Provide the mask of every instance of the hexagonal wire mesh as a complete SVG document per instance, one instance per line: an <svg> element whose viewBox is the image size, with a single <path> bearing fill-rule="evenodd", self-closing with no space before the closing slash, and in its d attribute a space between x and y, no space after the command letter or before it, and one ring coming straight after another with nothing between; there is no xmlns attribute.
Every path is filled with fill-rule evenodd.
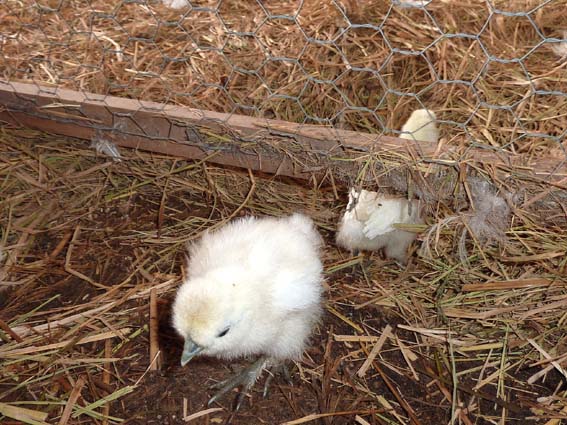
<svg viewBox="0 0 567 425"><path fill-rule="evenodd" d="M451 147L467 162L466 153L493 152L502 157L520 157L522 166L540 158L552 158L555 164L549 171L564 179L564 171L556 171L567 162L566 130L567 126L567 31L567 0L467 0L463 1L277 0L162 0L6 0L0 1L0 121L14 114L26 124L25 115L41 121L45 129L97 140L113 134L118 140L172 141L204 148L207 155L231 150L238 143L240 153L258 154L257 134L245 131L246 120L234 119L240 114L262 119L273 118L286 122L327 126L343 145L357 134L396 135L411 111L425 107L435 111L443 136L438 148ZM303 126L274 126L261 140L275 145L277 135L290 145L275 147L288 156L298 156L307 145L296 143ZM531 313L519 309L515 317L529 318L534 329L547 337L561 326L564 316L531 321ZM549 305L534 297L527 308L557 313L565 301L544 293ZM310 148L323 156L340 156L341 150L324 151L330 145L309 143ZM505 184L520 186L525 182L512 169ZM198 110L169 116L171 104ZM299 164L306 169L321 163L300 157ZM490 237L505 225L490 225L490 235L472 231L478 236ZM400 157L379 163L383 167L399 167ZM517 301L496 295L496 307ZM429 283L443 282L447 273L442 269ZM530 269L517 269L510 276L531 276ZM160 119L148 119L147 111L165 112ZM539 238L547 248L550 244L547 233ZM465 273L467 269L450 267L451 272ZM210 132L213 123L223 134ZM550 255L565 255L558 247ZM79 91L74 96L63 89ZM525 243L519 231L518 243ZM122 104L119 99L134 99ZM291 127L297 134L286 133Z"/></svg>
<svg viewBox="0 0 567 425"><path fill-rule="evenodd" d="M567 114L567 82L565 75L567 40L564 30L567 2L554 0L440 2L409 0L386 2L339 0L278 1L148 0L107 2L100 0L6 0L0 4L0 71L4 82L31 81L41 90L65 88L81 91L87 100L90 93L158 102L229 114L214 119L229 124L228 117L237 114L378 134L397 135L402 124L412 110L425 107L434 110L441 126L443 146L489 150L528 158L553 157L560 166L567 160L565 141ZM141 116L109 108L113 131L134 135L140 133L158 139L172 138L173 123L166 130L156 131ZM95 120L85 120L84 126L101 127ZM188 128L187 140L200 136Z"/></svg>

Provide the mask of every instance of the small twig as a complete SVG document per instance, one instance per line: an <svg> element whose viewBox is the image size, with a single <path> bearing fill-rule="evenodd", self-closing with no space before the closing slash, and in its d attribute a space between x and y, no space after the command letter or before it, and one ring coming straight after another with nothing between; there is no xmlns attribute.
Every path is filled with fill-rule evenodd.
<svg viewBox="0 0 567 425"><path fill-rule="evenodd" d="M72 412L73 412L73 408L79 397L82 389L85 383L84 377L80 376L73 388L70 394L59 422L58 425L66 425L71 416Z"/></svg>
<svg viewBox="0 0 567 425"><path fill-rule="evenodd" d="M51 260L52 259L56 258L61 252L64 248L71 238L72 234L71 232L67 232L59 242L53 250L48 256Z"/></svg>
<svg viewBox="0 0 567 425"><path fill-rule="evenodd" d="M504 409L508 409L510 412L518 414L522 413L522 408L518 405L501 399L501 398L493 396L480 390L475 389L468 386L460 382L458 390L467 394L475 396L493 403L499 406ZM422 373L446 385L450 385L452 390L453 385L448 379L437 374L432 371L426 364L423 370L418 368L418 372Z"/></svg>
<svg viewBox="0 0 567 425"><path fill-rule="evenodd" d="M200 417L208 415L212 413L218 412L224 410L221 408L210 408L192 414L188 416L183 416L183 421L188 422L189 422Z"/></svg>
<svg viewBox="0 0 567 425"><path fill-rule="evenodd" d="M23 342L23 340L17 333L12 330L8 324L1 319L0 320L0 329L1 329L11 336L15 341L19 342Z"/></svg>
<svg viewBox="0 0 567 425"><path fill-rule="evenodd" d="M355 422L361 425L370 425L370 423L361 417L362 416L356 415L355 418Z"/></svg>
<svg viewBox="0 0 567 425"><path fill-rule="evenodd" d="M102 382L108 387L110 387L110 378L111 376L108 368L112 367L110 361L102 369ZM103 412L104 418L101 425L108 425L109 421L108 422L108 417L110 413L110 402L103 405ZM112 347L111 340L107 339L105 342L105 358L111 358L112 352Z"/></svg>
<svg viewBox="0 0 567 425"><path fill-rule="evenodd" d="M327 413L315 414L310 414L299 419L284 422L279 425L297 425L305 423L310 422L323 418L338 416L343 416L363 414L367 415L376 413L376 410L356 410L352 411L339 411Z"/></svg>
<svg viewBox="0 0 567 425"><path fill-rule="evenodd" d="M550 286L554 283L552 280L544 278L531 278L527 279L514 279L506 281L496 281L464 284L460 291L467 292L502 290L521 289L525 288L546 287Z"/></svg>
<svg viewBox="0 0 567 425"><path fill-rule="evenodd" d="M411 362L415 362L417 360L417 356L408 348L404 345L401 339L395 334L394 336L399 348L402 355L415 380L415 381L419 381L419 377L414 368Z"/></svg>
<svg viewBox="0 0 567 425"><path fill-rule="evenodd" d="M527 340L532 347L533 347L543 356L550 361L552 366L561 374L567 379L567 373L561 366L558 361L552 360L552 356L551 356L534 340L528 337ZM528 380L528 383L533 384L537 378L534 379L535 375Z"/></svg>
<svg viewBox="0 0 567 425"><path fill-rule="evenodd" d="M170 181L171 174L166 177L164 186L162 190L162 194L158 211L157 222L157 237L160 238L163 225L164 217L165 206L167 197L168 186ZM174 160L170 168L170 171L173 172L177 163L177 160Z"/></svg>
<svg viewBox="0 0 567 425"><path fill-rule="evenodd" d="M381 350L387 338L392 336L392 327L388 324L384 329L378 340L372 349L367 358L358 371L357 374L360 377L364 377L367 371L376 357Z"/></svg>
<svg viewBox="0 0 567 425"><path fill-rule="evenodd" d="M15 357L30 354L34 354L55 349L62 349L66 347L70 344L81 345L116 337L122 337L131 333L132 328L124 327L115 332L114 331L108 332L103 332L99 334L91 335L81 338L76 338L72 340L65 340L60 342L47 344L46 345L38 346L33 345L25 348L0 350L0 358Z"/></svg>
<svg viewBox="0 0 567 425"><path fill-rule="evenodd" d="M450 357L451 375L452 383L451 406L451 416L450 425L454 424L457 418L458 388L459 380L458 382L454 353L454 349L449 339L448 344Z"/></svg>
<svg viewBox="0 0 567 425"><path fill-rule="evenodd" d="M150 370L161 370L161 359L159 345L159 321L157 301L157 293L154 287L150 292L150 307L149 328L150 350L150 359L157 359L150 364Z"/></svg>
<svg viewBox="0 0 567 425"><path fill-rule="evenodd" d="M421 422L420 422L412 408L402 396L392 383L390 379L383 371L378 363L374 361L373 365L375 369L379 373L389 389L409 416L412 424L421 425Z"/></svg>
<svg viewBox="0 0 567 425"><path fill-rule="evenodd" d="M96 282L89 277L75 270L71 266L71 261L74 244L78 238L80 233L80 228L77 224L67 251L66 259L64 268L66 272L83 280L98 288L103 289L109 289L109 287Z"/></svg>
<svg viewBox="0 0 567 425"><path fill-rule="evenodd" d="M236 216L248 203L252 197L255 191L256 187L256 182L253 174L251 170L249 169L248 168L248 173L250 178L251 184L250 190L248 192L244 200L234 211L229 217L229 219L230 219Z"/></svg>

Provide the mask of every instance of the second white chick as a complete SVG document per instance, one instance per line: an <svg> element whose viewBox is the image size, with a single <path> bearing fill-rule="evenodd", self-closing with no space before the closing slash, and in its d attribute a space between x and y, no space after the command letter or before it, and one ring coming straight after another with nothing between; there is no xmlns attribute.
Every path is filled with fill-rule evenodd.
<svg viewBox="0 0 567 425"><path fill-rule="evenodd" d="M353 252L361 250L376 250L383 249L386 257L395 259L404 265L407 261L407 251L412 242L416 239L417 234L394 228L394 224L422 224L419 201L396 197L365 190L359 192L353 188L349 194L349 201L346 212L341 219L336 237L337 244ZM414 111L402 128L401 138L412 140L426 141L436 143L439 138L439 132L435 122L436 116L433 111L426 109L420 109Z"/></svg>
<svg viewBox="0 0 567 425"><path fill-rule="evenodd" d="M361 250L375 250L384 249L384 253L388 258L392 258L403 264L407 262L407 252L410 245L416 238L416 233L410 232L395 228L393 224L422 224L419 201L379 194L375 192L364 190L358 191L353 188L349 194L349 202L346 211L339 224L336 240L338 245L353 252Z"/></svg>
<svg viewBox="0 0 567 425"><path fill-rule="evenodd" d="M173 9L181 9L189 6L189 2L186 0L162 0L162 3L166 6Z"/></svg>
<svg viewBox="0 0 567 425"><path fill-rule="evenodd" d="M287 360L297 360L301 357L314 325L319 320L322 311L321 302L323 287L322 266L319 253L322 240L311 219L303 215L296 214L283 218L263 218L249 217L233 221L219 230L204 234L202 238L190 248L187 277L178 291L173 307L173 325L185 341L181 362L183 366L197 355L213 356L229 360L244 356L259 355L260 359L227 383L209 402L210 404L223 394L242 384L245 388L239 395L237 410L243 399L243 394L251 388L263 368L280 364Z"/></svg>
<svg viewBox="0 0 567 425"><path fill-rule="evenodd" d="M435 113L433 111L426 109L419 109L412 112L412 113L407 121L403 126L401 130L403 132L399 137L404 139L430 142L437 143L439 139L439 131L435 123L436 117Z"/></svg>

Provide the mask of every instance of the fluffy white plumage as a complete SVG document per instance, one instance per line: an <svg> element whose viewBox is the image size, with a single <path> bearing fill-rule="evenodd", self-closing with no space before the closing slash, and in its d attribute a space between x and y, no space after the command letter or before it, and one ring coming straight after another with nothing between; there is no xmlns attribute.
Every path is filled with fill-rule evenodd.
<svg viewBox="0 0 567 425"><path fill-rule="evenodd" d="M188 362L196 353L229 359L250 355L262 355L276 363L283 360L300 358L314 324L321 316L322 266L319 256L319 251L322 241L310 218L299 214L283 218L261 218L249 217L236 220L217 231L204 234L202 238L190 248L187 277L177 294L173 308L173 323L175 328L186 341L183 364ZM191 346L188 350L188 340Z"/></svg>
<svg viewBox="0 0 567 425"><path fill-rule="evenodd" d="M408 140L427 141L436 143L439 139L439 131L435 123L436 117L435 113L433 111L426 109L419 109L412 112L412 113L407 121L403 126L401 130L403 132L400 137Z"/></svg>
<svg viewBox="0 0 567 425"><path fill-rule="evenodd" d="M564 41L562 41L556 44L553 44L551 48L554 52L559 58L560 60L567 59L567 30L563 30L562 34Z"/></svg>
<svg viewBox="0 0 567 425"><path fill-rule="evenodd" d="M337 244L351 251L384 249L385 256L395 259L404 264L407 262L407 250L416 237L415 233L394 228L394 224L423 224L419 201L406 199L365 190L359 191L353 188L349 194L349 201L346 211L340 221L336 238ZM433 111L426 109L420 109L414 111L402 128L401 138L421 141L438 142L439 132L435 123L436 116Z"/></svg>
<svg viewBox="0 0 567 425"><path fill-rule="evenodd" d="M189 6L189 4L187 0L161 0L164 5L173 9L181 9L185 7Z"/></svg>
<svg viewBox="0 0 567 425"><path fill-rule="evenodd" d="M352 251L363 250L373 250L384 249L385 255L389 258L393 258L405 264L407 260L407 251L417 234L394 228L394 224L422 224L419 201L415 200L410 201L406 199L379 194L375 192L364 190L359 192L354 188L350 190L347 210L340 221L336 239L338 245Z"/></svg>

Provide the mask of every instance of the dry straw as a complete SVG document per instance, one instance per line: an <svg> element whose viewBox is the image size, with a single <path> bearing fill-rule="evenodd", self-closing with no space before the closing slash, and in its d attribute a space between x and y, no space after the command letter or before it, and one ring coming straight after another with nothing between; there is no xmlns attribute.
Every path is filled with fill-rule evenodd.
<svg viewBox="0 0 567 425"><path fill-rule="evenodd" d="M565 377L567 340L567 236L564 175L548 183L521 168L494 170L490 164L415 164L412 158L357 153L354 182L420 196L430 207L417 252L405 270L378 257L352 259L328 242L324 256L328 287L327 314L294 378L300 385L273 392L266 402L255 394L247 417L203 408L205 377L198 383L199 370L178 371L174 355L178 342L167 338L167 317L160 322L165 378L148 371L155 366L149 353L150 293L157 294L151 308L163 312L180 279L183 244L241 214L279 215L298 210L311 215L328 241L332 241L338 217L346 201L345 175L304 183L128 150L121 151L121 162L96 152L86 143L2 125L0 131L0 303L0 420L9 423L136 422L145 405L168 391L175 415L193 420L283 423L525 423L558 424L567 419ZM260 26L258 2L221 2L219 13L236 32L256 31L256 38L231 35L217 13L203 8L188 12L171 11L153 2L21 2L9 0L0 4L0 69L3 78L32 81L99 93L161 101L216 111L263 115L296 122L314 122L313 117L325 117L336 127L374 133L398 128L420 101L384 91L386 87L415 94L442 119L443 144L463 150L479 145L532 160L549 155L565 159L566 97L534 95L534 89L565 92L565 65L545 42L522 62L532 79L527 81L520 65L492 62L488 73L479 74L485 63L482 45L494 54L521 55L536 43L531 18L547 37L560 37L566 2L521 2L527 11L542 3L528 18L489 17L485 1L435 2L426 7L444 31L480 35L473 37L449 37L431 46L438 33L423 10L366 1L344 1L344 12L352 23L375 21L391 11L382 29L391 45L371 28L355 28L338 37L346 22L335 2L305 1L295 20L273 19ZM434 72L443 79L469 81L481 74L474 87L485 101L501 105L516 104L514 111L477 106L471 87L460 83L434 84ZM298 57L298 61L270 60L251 74L232 69L229 62L250 70L266 57L257 40L272 57ZM297 2L265 2L272 14L295 13ZM364 72L345 71L345 58L354 67L380 69L381 81ZM391 47L425 49L422 56L391 54ZM335 44L305 43L306 37L330 39L337 35ZM348 102L377 111L342 110ZM203 364L202 371L218 370L221 366ZM526 137L524 130L552 137ZM308 75L335 83L314 83ZM272 417L274 400L282 416ZM186 57L186 61L168 61L166 57ZM158 412L171 420L171 410Z"/></svg>

